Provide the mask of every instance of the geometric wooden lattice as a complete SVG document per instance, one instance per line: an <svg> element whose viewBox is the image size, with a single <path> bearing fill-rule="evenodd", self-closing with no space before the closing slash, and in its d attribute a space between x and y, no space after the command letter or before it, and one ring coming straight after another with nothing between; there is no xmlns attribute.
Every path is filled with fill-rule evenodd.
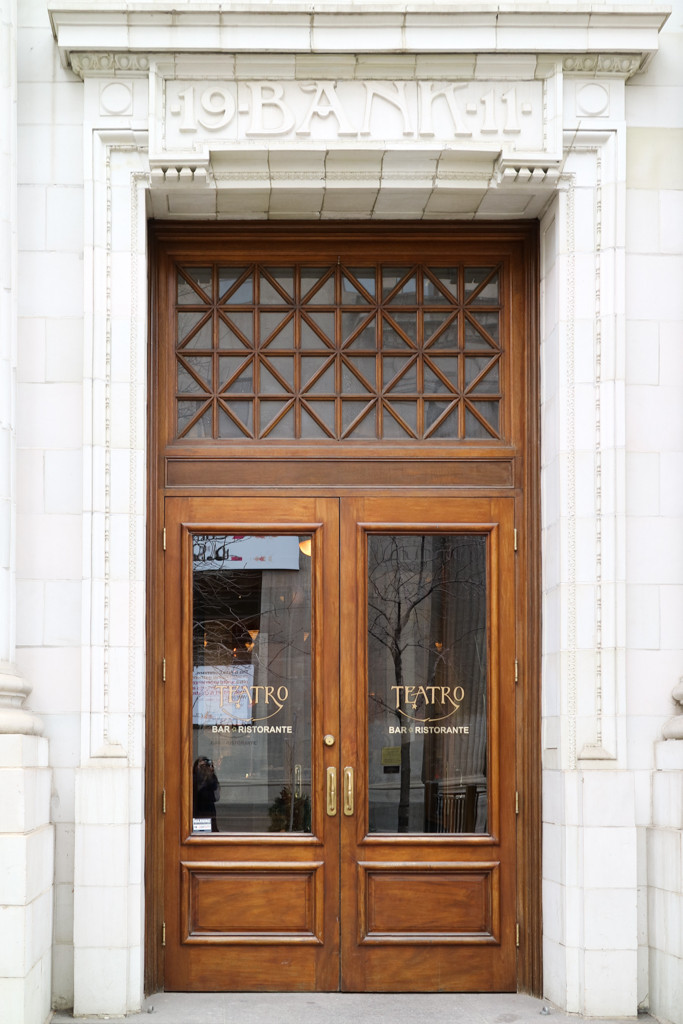
<svg viewBox="0 0 683 1024"><path fill-rule="evenodd" d="M176 299L177 439L366 440L499 440L501 419L501 305L499 268L491 267L404 265L346 266L342 264L273 266L262 264L178 266Z"/></svg>

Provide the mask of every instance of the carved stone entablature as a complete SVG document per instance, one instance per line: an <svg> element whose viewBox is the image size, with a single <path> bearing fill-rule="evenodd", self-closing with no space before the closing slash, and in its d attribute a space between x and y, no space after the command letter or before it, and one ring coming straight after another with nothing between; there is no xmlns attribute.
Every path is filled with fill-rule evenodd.
<svg viewBox="0 0 683 1024"><path fill-rule="evenodd" d="M253 77L253 62L214 59L211 75L197 62L154 61L150 69L149 153L150 167L207 167L231 160L235 153L308 153L313 163L320 152L392 153L399 164L408 150L415 160L437 160L445 151L487 161L491 170L499 158L530 166L559 164L562 158L561 74L558 61L527 59L513 69L503 60L490 58L477 74L452 67L451 78L433 64L423 67L424 75L417 74L414 62L394 58L381 69L388 77L368 76L368 66L353 61L332 79L324 63L312 62L304 78L294 58L279 77ZM305 155L296 158L305 170Z"/></svg>

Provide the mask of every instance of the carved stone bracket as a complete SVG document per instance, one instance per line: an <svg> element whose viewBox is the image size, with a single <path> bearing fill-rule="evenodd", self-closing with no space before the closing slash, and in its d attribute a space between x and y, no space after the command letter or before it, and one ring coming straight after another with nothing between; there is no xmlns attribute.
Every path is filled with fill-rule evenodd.
<svg viewBox="0 0 683 1024"><path fill-rule="evenodd" d="M543 185L551 189L555 188L561 175L560 167L534 166L520 166L507 164L501 161L500 165L496 170L495 179L499 185Z"/></svg>
<svg viewBox="0 0 683 1024"><path fill-rule="evenodd" d="M169 166L164 168L160 167L153 168L150 175L150 182L152 187L175 188L204 188L215 184L212 177L205 166Z"/></svg>
<svg viewBox="0 0 683 1024"><path fill-rule="evenodd" d="M683 740L683 713L673 716L666 722L662 730L662 734L665 739ZM683 676L672 691L672 697L673 701L681 706L683 712Z"/></svg>

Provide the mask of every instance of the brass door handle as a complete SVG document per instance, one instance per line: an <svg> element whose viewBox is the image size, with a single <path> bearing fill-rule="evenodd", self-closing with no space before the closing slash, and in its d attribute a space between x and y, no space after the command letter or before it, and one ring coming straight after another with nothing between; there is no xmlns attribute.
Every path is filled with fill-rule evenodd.
<svg viewBox="0 0 683 1024"><path fill-rule="evenodd" d="M327 814L330 816L335 816L337 812L337 776L335 767L328 767L326 775Z"/></svg>
<svg viewBox="0 0 683 1024"><path fill-rule="evenodd" d="M354 768L345 766L343 774L343 813L348 816L353 815L354 811Z"/></svg>

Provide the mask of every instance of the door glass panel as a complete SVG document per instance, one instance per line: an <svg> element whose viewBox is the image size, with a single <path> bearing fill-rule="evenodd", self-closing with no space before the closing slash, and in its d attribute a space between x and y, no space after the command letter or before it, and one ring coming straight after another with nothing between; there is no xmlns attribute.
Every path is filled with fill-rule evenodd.
<svg viewBox="0 0 683 1024"><path fill-rule="evenodd" d="M311 832L311 536L252 536L221 534L196 534L193 538L193 603L192 750L193 832Z"/></svg>
<svg viewBox="0 0 683 1024"><path fill-rule="evenodd" d="M472 534L394 535L381 534L368 537L368 642L369 832L374 833L486 833L488 797L487 772L487 560L485 536Z"/></svg>

